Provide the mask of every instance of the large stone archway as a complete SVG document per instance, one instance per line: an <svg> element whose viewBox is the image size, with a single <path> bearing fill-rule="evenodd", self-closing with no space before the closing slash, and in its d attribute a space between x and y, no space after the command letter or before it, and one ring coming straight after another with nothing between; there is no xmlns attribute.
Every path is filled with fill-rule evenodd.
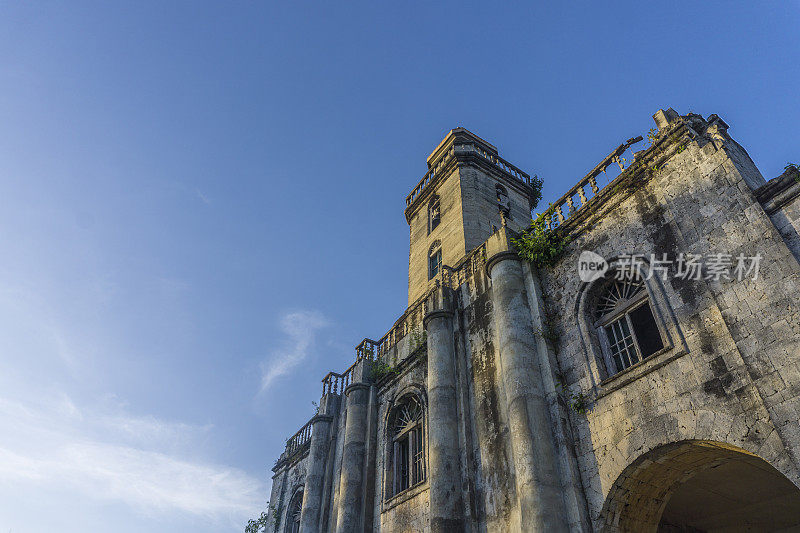
<svg viewBox="0 0 800 533"><path fill-rule="evenodd" d="M686 441L663 446L645 454L624 470L609 491L601 516L602 530L609 532L628 532L689 533L747 531L800 531L800 489L776 469L759 457L738 447L712 441Z"/></svg>

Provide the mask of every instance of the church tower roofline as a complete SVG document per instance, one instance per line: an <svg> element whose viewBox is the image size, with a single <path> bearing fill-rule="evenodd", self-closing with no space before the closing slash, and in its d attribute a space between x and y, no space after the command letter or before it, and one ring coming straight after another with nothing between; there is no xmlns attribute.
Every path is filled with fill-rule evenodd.
<svg viewBox="0 0 800 533"><path fill-rule="evenodd" d="M531 197L533 190L530 176L514 165L500 157L496 147L463 127L457 127L449 132L427 159L428 170L406 199L405 217L408 222L421 205L425 203L431 193L446 176L457 166L468 165L480 168L524 196Z"/></svg>
<svg viewBox="0 0 800 533"><path fill-rule="evenodd" d="M465 128L460 127L450 130L443 140L439 144L433 152L428 156L427 161L428 168L432 168L436 164L448 147L454 144L466 144L473 143L479 145L488 152L498 155L498 150L495 146L471 132Z"/></svg>

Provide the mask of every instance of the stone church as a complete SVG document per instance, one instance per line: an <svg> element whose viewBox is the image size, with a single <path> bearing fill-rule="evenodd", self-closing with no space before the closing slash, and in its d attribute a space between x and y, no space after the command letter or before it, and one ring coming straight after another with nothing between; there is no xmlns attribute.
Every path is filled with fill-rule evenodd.
<svg viewBox="0 0 800 533"><path fill-rule="evenodd" d="M790 164L782 176L766 181L743 147L730 137L727 124L716 115L679 114L671 109L658 111L648 141L638 137L623 143L552 205L543 216L544 233L566 246L558 258L538 267L518 253L519 238L529 225L541 183L501 157L496 147L462 127L451 131L427 159L427 172L406 199L405 217L410 227L408 307L384 336L358 344L352 367L323 377L319 412L293 435L275 464L268 532L675 532L800 531L800 173Z"/></svg>

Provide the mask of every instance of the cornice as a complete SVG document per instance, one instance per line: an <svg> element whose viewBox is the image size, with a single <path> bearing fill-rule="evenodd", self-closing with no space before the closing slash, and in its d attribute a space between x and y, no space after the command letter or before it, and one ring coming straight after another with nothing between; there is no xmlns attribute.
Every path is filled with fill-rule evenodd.
<svg viewBox="0 0 800 533"><path fill-rule="evenodd" d="M439 309L426 313L423 319L423 327L427 328L427 323L431 320L438 318L451 318L454 314L454 312L449 310Z"/></svg>
<svg viewBox="0 0 800 533"><path fill-rule="evenodd" d="M427 184L407 207L404 212L408 224L421 206L426 204L442 182L451 176L453 171L462 168L471 166L479 169L501 182L506 186L517 191L531 201L534 192L532 187L501 168L494 165L479 155L473 150L457 151L442 162L442 166L431 181ZM455 145L459 147L468 145Z"/></svg>
<svg viewBox="0 0 800 533"><path fill-rule="evenodd" d="M345 388L344 392L345 396L348 396L350 392L357 390L367 390L371 387L369 384L361 382L357 382L349 385Z"/></svg>
<svg viewBox="0 0 800 533"><path fill-rule="evenodd" d="M514 260L519 261L520 259L517 253L513 251L506 250L497 253L491 256L486 262L485 266L485 270L487 277L491 278L491 268L496 264L504 260L508 260L510 259Z"/></svg>
<svg viewBox="0 0 800 533"><path fill-rule="evenodd" d="M800 196L800 172L793 169L787 169L782 175L772 179L754 191L757 199L762 205L767 214L771 215L796 199Z"/></svg>

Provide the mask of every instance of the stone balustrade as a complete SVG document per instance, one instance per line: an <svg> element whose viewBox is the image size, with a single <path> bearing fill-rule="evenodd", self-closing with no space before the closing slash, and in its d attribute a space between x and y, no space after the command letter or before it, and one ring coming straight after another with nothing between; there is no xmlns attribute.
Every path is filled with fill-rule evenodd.
<svg viewBox="0 0 800 533"><path fill-rule="evenodd" d="M458 154L474 154L488 162L497 169L515 179L520 181L528 185L532 183L529 175L517 167L496 154L490 152L475 144L458 144L450 147L439 159L437 163L432 166L418 183L406 199L406 207L410 206L414 201L422 192L434 179L443 168Z"/></svg>
<svg viewBox="0 0 800 533"><path fill-rule="evenodd" d="M495 154L489 152L475 145L465 145L470 147L480 156L494 165L494 166L518 180L523 182L529 186L531 183L530 176L519 168Z"/></svg>
<svg viewBox="0 0 800 533"><path fill-rule="evenodd" d="M286 446L286 456L288 457L294 454L307 445L310 441L312 433L312 425L310 420L287 441Z"/></svg>
<svg viewBox="0 0 800 533"><path fill-rule="evenodd" d="M629 139L619 146L582 179L546 210L544 219L546 228L551 229L560 225L590 202L601 190L597 183L597 177L613 164L617 164L621 170L625 171L624 160L621 156L634 144L643 140L642 136Z"/></svg>
<svg viewBox="0 0 800 533"><path fill-rule="evenodd" d="M345 373L341 374L334 372L329 372L322 380L323 385L322 394L323 396L327 394L339 394L343 392L346 387L350 384L351 380L353 364Z"/></svg>
<svg viewBox="0 0 800 533"><path fill-rule="evenodd" d="M437 163L430 168L408 196L406 200L406 205L409 206L432 180L449 159L455 154L455 146L452 146Z"/></svg>

